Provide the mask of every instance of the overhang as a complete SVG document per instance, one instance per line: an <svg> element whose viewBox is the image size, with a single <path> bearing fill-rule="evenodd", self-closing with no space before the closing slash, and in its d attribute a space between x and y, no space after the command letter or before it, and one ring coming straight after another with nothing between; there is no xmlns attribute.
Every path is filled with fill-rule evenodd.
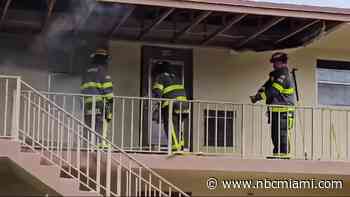
<svg viewBox="0 0 350 197"><path fill-rule="evenodd" d="M59 0L28 0L24 2L20 0L5 0L0 3L1 16L0 21L0 33L21 34L29 34L34 35L47 33L50 41L56 40L57 35L63 37L88 39L121 40L201 47L221 47L241 51L247 50L258 51L274 50L292 48L303 46L313 42L314 40L331 32L341 25L350 21L350 9L344 9L269 3L238 0L105 0Z"/></svg>
<svg viewBox="0 0 350 197"><path fill-rule="evenodd" d="M269 3L237 0L219 0L215 1L203 0L102 0L98 2L116 5L120 5L120 12L123 13L115 23L114 28L109 35L113 39L156 42L161 43L186 45L201 46L223 47L233 49L238 51L247 50L260 51L292 48L306 45L310 43L315 39L330 32L344 23L350 21L350 10L344 9Z"/></svg>

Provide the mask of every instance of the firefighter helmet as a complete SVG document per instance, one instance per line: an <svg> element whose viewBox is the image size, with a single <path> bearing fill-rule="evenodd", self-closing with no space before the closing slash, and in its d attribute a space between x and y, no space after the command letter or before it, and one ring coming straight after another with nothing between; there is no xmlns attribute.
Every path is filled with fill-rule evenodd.
<svg viewBox="0 0 350 197"><path fill-rule="evenodd" d="M91 54L90 57L93 64L108 64L109 60L110 60L110 56L108 50L103 48L97 48L96 51Z"/></svg>
<svg viewBox="0 0 350 197"><path fill-rule="evenodd" d="M157 61L154 66L152 70L152 73L156 75L162 73L169 72L170 64L168 61Z"/></svg>
<svg viewBox="0 0 350 197"><path fill-rule="evenodd" d="M287 63L288 59L288 57L286 53L281 52L278 52L274 53L271 57L270 62L273 63L278 62Z"/></svg>

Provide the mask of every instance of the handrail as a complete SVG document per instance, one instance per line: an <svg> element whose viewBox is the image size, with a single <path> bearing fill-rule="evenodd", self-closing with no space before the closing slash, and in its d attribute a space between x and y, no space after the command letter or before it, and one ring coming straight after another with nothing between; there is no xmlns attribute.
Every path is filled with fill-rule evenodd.
<svg viewBox="0 0 350 197"><path fill-rule="evenodd" d="M270 105L262 104L256 103L258 104L244 103L240 103L228 101L210 100L196 99L192 99L194 100L189 100L186 102L193 103L199 103L218 104L239 105L259 106L274 107L285 107L285 105L275 105L277 104ZM350 106L338 106L320 105L316 106L308 105L295 105L294 108L313 109L325 109L346 110L350 110ZM159 98L149 97L126 96L125 96L113 96L113 98L126 99L137 99L144 100L163 101L176 101L176 99ZM70 96L91 97L95 96L97 95L89 94L75 93L57 92L53 92L41 91L43 94L52 95Z"/></svg>
<svg viewBox="0 0 350 197"><path fill-rule="evenodd" d="M189 131L186 139L193 139L185 145L187 150L200 154L231 155L247 154L251 151L260 153L256 157L261 158L265 158L264 154L271 155L271 140L265 141L269 138L271 125L267 120L273 118L266 115L269 108L278 107L287 107L283 105L248 104L220 101L194 100L190 100L182 103L189 103L191 114L187 120L191 124L187 124L185 130ZM165 153L170 150L164 144L169 144L165 140L162 118L156 117L157 105L164 101L177 101L173 99L157 98L145 97L114 96L115 109L112 110L114 115L112 121L109 139L127 152L152 153ZM335 150L333 147L338 141L346 138L341 136L329 138L326 136L330 131L332 136L338 135L335 131L340 128L331 125L341 124L343 128L348 128L345 122L335 123L340 120L335 114L350 113L350 107L324 106L289 106L294 109L295 118L293 130L295 136L291 136L296 146L299 155L298 158L302 158L301 152L306 152L312 149L312 154L316 154L315 151L323 151L323 155ZM45 92L49 98L55 100L58 104L67 103L61 106L71 107L74 106L74 112L78 112L76 116L81 118L84 113L84 108L75 104L82 102L85 97L97 97L95 95ZM317 141L322 141L329 148L322 147L326 151L317 149ZM160 109L157 116L163 116ZM339 135L346 135L342 130ZM221 137L219 142L218 140L219 134ZM312 133L310 138L308 132ZM226 135L228 138L221 138ZM207 124L212 124L208 128ZM245 147L246 151L242 151Z"/></svg>
<svg viewBox="0 0 350 197"><path fill-rule="evenodd" d="M169 191L176 192L185 197L189 196L179 188L170 182L153 170L117 146L80 120L60 106L55 103L42 93L34 88L30 85L16 76L10 76L0 75L0 78L11 79L16 79L17 83L16 91L21 94L13 95L19 99L14 99L13 108L17 110L22 110L19 117L12 117L23 122L23 129L19 126L17 131L21 134L20 138L28 145L38 145L50 154L51 162L54 156L60 163L64 162L74 170L73 164L69 164L69 160L64 160L63 155L59 156L59 150L54 150L47 144L45 145L45 141L39 142L40 138L51 139L51 141L46 143L56 143L58 149L62 148L62 142L65 138L61 136L63 132L67 133L68 146L78 146L80 151L81 142L85 142L90 147L97 151L97 159L100 162L102 156L100 153L107 153L106 157L109 161L108 165L116 164L122 168L128 170L129 176L134 175L140 183L139 187L144 184L150 191L159 193L160 196L167 196L172 195L166 193L160 188L156 186L154 182L143 177L145 172L160 184L164 184L163 188L169 188ZM91 183L97 184L96 188L97 192L102 192L104 189L105 195L121 195L107 190L109 189L100 184L100 177L96 176L96 181L90 178L87 170L85 176L88 180L87 188L95 190L89 184L89 179ZM107 150L99 148L97 145L91 142L91 135L108 144L109 148ZM120 154L120 160L111 157L111 151L112 149ZM140 175L133 171L127 163L140 169ZM43 129L51 129L52 133L40 131L39 128ZM73 137L73 141L76 135L78 142L68 142L72 139L69 135ZM84 173L75 167L78 172L78 176ZM89 133L88 137L82 135L85 132ZM53 132L52 128L57 129L58 133ZM129 196L133 192L127 189ZM52 140L56 134L56 142ZM140 193L143 188L135 191ZM79 165L80 163L80 153L76 153L79 155ZM8 81L5 82L8 90ZM112 181L107 176L108 182ZM106 170L112 170L108 166ZM92 151L88 147L88 152ZM69 143L78 143L73 145ZM129 177L125 177L127 181ZM97 166L97 171L100 168ZM34 131L36 129L39 131ZM100 163L95 164L100 165Z"/></svg>
<svg viewBox="0 0 350 197"><path fill-rule="evenodd" d="M87 125L73 115L67 112L61 107L49 99L39 91L30 86L30 85L22 80L21 79L21 83L22 83L29 88L29 89L37 94L44 99L45 99L45 101L49 103L71 118L75 121L82 125L89 130L89 132L98 137L104 141L115 150L117 150L121 153L128 158L132 160L139 165L167 184L179 192L183 194L181 195L187 196L187 194L181 191L182 190L161 176L156 172L144 164L140 162L123 150L104 137L98 133L96 132Z"/></svg>

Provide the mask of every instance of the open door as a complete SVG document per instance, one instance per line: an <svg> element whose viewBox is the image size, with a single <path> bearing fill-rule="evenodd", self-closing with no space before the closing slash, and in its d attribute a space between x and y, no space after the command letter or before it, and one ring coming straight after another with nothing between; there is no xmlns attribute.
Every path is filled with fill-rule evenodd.
<svg viewBox="0 0 350 197"><path fill-rule="evenodd" d="M191 100L193 96L193 53L191 49L187 49L167 48L151 46L144 46L142 49L141 89L141 95L148 98L152 98L152 85L156 76L152 76L152 69L156 62L161 61L168 61L171 67L182 80L189 100ZM167 149L167 140L164 129L163 123L155 120L153 120L155 104L157 105L156 101L149 100L141 106L143 114L142 127L141 143L147 150L150 148L161 151ZM192 133L187 129L191 123L187 121L184 126L185 148L191 149L190 145L192 144ZM192 118L188 119L192 121Z"/></svg>

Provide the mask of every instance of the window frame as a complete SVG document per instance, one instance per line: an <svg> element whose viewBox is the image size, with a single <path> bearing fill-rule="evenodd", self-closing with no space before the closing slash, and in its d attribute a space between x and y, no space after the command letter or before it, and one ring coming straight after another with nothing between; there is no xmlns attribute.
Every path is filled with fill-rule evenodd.
<svg viewBox="0 0 350 197"><path fill-rule="evenodd" d="M320 103L319 94L320 84L327 85L334 85L345 86L350 87L350 82L345 82L329 81L325 81L319 80L319 75L318 73L319 69L338 70L346 70L350 72L350 61L329 60L322 59L318 59L316 65L315 75L316 83L315 82L316 89L316 93L315 95L316 99L315 99L318 106L350 106L350 103L349 105L329 104L324 104Z"/></svg>

